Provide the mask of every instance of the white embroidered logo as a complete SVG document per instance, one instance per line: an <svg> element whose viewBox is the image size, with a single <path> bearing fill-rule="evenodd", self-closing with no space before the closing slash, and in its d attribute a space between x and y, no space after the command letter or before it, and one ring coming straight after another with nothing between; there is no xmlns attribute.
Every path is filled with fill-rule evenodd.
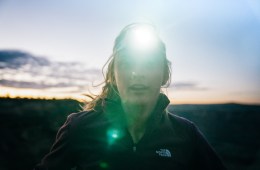
<svg viewBox="0 0 260 170"><path fill-rule="evenodd" d="M156 152L159 156L164 157L171 157L171 152L167 149L159 149L161 150L157 150Z"/></svg>

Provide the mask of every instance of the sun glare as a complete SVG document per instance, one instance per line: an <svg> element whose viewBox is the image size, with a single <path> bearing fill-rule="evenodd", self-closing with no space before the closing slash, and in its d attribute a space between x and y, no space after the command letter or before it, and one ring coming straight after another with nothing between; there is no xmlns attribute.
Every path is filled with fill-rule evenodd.
<svg viewBox="0 0 260 170"><path fill-rule="evenodd" d="M130 36L130 42L129 42L131 46L135 49L144 51L147 50L151 49L156 47L157 40L156 35L153 29L149 27L145 26L141 27L139 27L133 30L129 36Z"/></svg>
<svg viewBox="0 0 260 170"><path fill-rule="evenodd" d="M139 26L128 32L120 47L119 46L118 50L124 49L128 52L138 54L144 54L149 53L153 51L157 48L159 40L156 30L152 26L146 25L141 25L143 26Z"/></svg>

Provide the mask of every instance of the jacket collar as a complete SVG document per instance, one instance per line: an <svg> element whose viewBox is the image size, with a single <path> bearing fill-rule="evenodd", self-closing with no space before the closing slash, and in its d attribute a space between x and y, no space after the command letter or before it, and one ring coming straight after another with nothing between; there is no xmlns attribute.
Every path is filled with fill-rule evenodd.
<svg viewBox="0 0 260 170"><path fill-rule="evenodd" d="M126 127L126 121L124 117L125 114L124 113L120 100L117 101L106 98L103 102L103 110L105 114L109 121L115 125L113 126L122 126ZM160 93L155 107L151 114L151 115L148 121L148 124L157 124L161 119L164 111L167 107L170 102L167 96L161 93Z"/></svg>

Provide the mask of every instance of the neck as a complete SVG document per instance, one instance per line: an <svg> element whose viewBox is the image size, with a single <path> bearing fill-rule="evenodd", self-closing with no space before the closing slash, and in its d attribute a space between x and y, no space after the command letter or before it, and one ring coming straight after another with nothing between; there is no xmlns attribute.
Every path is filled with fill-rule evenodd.
<svg viewBox="0 0 260 170"><path fill-rule="evenodd" d="M157 99L152 102L146 104L140 105L132 104L128 104L126 103L122 104L125 114L128 129L133 139L134 143L136 143L140 140L144 133L146 128L148 118L149 118L151 113L155 106Z"/></svg>

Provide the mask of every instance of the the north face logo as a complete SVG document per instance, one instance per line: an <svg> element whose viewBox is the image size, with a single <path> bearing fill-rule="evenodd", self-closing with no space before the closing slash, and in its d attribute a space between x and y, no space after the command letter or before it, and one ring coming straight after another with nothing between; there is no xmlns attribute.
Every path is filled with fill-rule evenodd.
<svg viewBox="0 0 260 170"><path fill-rule="evenodd" d="M157 150L156 152L159 156L164 157L171 157L171 152L167 149L159 149L161 150Z"/></svg>

